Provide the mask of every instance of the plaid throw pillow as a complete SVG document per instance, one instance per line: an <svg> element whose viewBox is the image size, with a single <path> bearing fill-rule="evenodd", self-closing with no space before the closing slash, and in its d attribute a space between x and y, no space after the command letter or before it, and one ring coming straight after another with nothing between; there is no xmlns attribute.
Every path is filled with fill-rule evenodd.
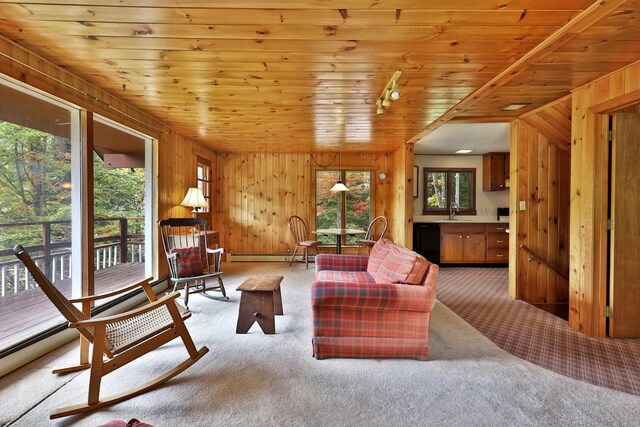
<svg viewBox="0 0 640 427"><path fill-rule="evenodd" d="M178 277L187 277L200 275L203 273L202 262L200 255L200 249L197 247L189 247L185 248L177 248L171 249L170 253L177 255L175 260L177 273Z"/></svg>

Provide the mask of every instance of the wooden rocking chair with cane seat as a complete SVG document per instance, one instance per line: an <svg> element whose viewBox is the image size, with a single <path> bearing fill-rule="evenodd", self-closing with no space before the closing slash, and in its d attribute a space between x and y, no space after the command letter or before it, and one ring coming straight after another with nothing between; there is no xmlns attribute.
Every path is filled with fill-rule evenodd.
<svg viewBox="0 0 640 427"><path fill-rule="evenodd" d="M188 309L189 293L200 292L204 294L209 290L221 291L223 299L228 300L222 279L222 256L224 252L223 248L210 249L208 240L207 221L202 219L188 218L171 218L159 221L162 240L171 276L170 280L174 285L173 291L178 291L180 287L184 287L184 304ZM217 278L217 284L207 285L207 279Z"/></svg>
<svg viewBox="0 0 640 427"><path fill-rule="evenodd" d="M74 299L67 299L49 280L38 267L22 246L18 245L13 248L15 254L27 268L34 279L47 296L69 322L69 327L77 330L81 334L80 364L71 367L53 370L55 374L64 374L90 368L88 400L84 403L57 409L49 413L52 419L90 411L114 404L144 393L164 383L188 368L209 351L207 347L196 348L183 320L190 314L181 310L174 300L180 295L175 292L160 299L156 297L147 279L116 291ZM144 384L124 392L104 398L100 398L100 385L103 377L143 355L171 341L176 338L181 338L189 357L172 369ZM91 306L94 301L134 290L141 287L149 300L149 304L121 314L97 318L90 318ZM75 302L83 305L81 310L74 306ZM89 346L93 347L89 361Z"/></svg>
<svg viewBox="0 0 640 427"><path fill-rule="evenodd" d="M310 240L308 237L308 232L306 224L303 219L298 216L293 216L289 218L288 226L293 235L296 242L296 245L290 261L290 266L291 266L295 258L298 248L303 249L303 259L306 263L306 267L308 270L308 252L309 248L313 248L318 255L318 247L321 242L314 240Z"/></svg>
<svg viewBox="0 0 640 427"><path fill-rule="evenodd" d="M366 235L365 235L364 239L356 241L357 250L356 254L359 254L360 248L366 248L369 252L371 249L379 239L383 237L385 232L387 228L387 219L383 216L378 216L369 224Z"/></svg>

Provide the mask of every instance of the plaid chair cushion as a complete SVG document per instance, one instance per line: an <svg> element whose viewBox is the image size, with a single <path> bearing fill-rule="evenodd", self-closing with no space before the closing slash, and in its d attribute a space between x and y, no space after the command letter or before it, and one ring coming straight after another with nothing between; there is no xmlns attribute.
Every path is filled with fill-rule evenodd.
<svg viewBox="0 0 640 427"><path fill-rule="evenodd" d="M202 261L200 255L200 249L197 247L189 247L185 248L177 248L171 249L170 253L176 254L175 262L176 274L180 277L189 277L203 274Z"/></svg>
<svg viewBox="0 0 640 427"><path fill-rule="evenodd" d="M367 271L373 276L375 275L391 249L396 246L389 240L385 238L380 238L372 248L369 257L369 262L367 266Z"/></svg>
<svg viewBox="0 0 640 427"><path fill-rule="evenodd" d="M417 255L415 252L409 254L400 252L397 248L393 248L387 255L376 272L371 274L377 283L405 283L409 275L413 270Z"/></svg>
<svg viewBox="0 0 640 427"><path fill-rule="evenodd" d="M407 284L418 285L422 284L422 282L429 266L429 262L422 256L406 248L398 248L400 252L405 255L415 257L415 261L411 271L408 274L406 279L402 282Z"/></svg>
<svg viewBox="0 0 640 427"><path fill-rule="evenodd" d="M375 283L372 276L365 271L342 271L328 270L324 270L316 273L316 281L350 282L369 283Z"/></svg>

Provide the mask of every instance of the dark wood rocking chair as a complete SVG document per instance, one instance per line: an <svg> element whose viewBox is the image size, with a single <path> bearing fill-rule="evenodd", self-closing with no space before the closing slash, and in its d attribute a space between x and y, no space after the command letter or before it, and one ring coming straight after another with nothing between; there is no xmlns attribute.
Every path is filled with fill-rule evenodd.
<svg viewBox="0 0 640 427"><path fill-rule="evenodd" d="M54 410L49 414L52 419L90 411L114 404L144 393L164 383L188 368L209 351L207 347L196 348L183 320L190 315L174 302L180 293L175 292L158 300L147 279L118 290L103 294L68 300L45 276L22 246L18 245L13 248L15 255L22 261L42 290L69 322L69 327L77 330L81 335L80 363L75 366L54 370L53 373L62 374L91 368L87 402ZM100 399L100 388L102 377L170 341L180 337L188 353L189 357L171 370L144 384L124 392ZM120 314L97 318L90 318L91 305L94 301L134 290L141 287L150 301L148 305ZM82 311L73 305L81 302ZM93 347L89 361L89 346Z"/></svg>
<svg viewBox="0 0 640 427"><path fill-rule="evenodd" d="M188 309L189 294L196 292L204 293L209 290L217 290L221 292L223 298L228 300L222 279L222 273L221 265L224 252L223 248L210 249L207 237L207 221L202 219L188 218L171 218L159 221L163 245L167 259L172 282L174 286L173 291L177 291L180 287L184 287L184 304ZM211 286L206 283L211 278L217 278L217 284Z"/></svg>

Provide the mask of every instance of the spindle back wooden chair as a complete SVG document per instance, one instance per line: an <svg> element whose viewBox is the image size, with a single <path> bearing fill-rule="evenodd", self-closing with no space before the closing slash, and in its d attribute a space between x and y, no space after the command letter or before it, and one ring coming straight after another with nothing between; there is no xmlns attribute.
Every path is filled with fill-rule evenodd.
<svg viewBox="0 0 640 427"><path fill-rule="evenodd" d="M209 290L216 290L221 292L224 299L228 300L222 279L222 256L224 252L224 248L210 248L207 235L207 221L203 219L189 218L171 218L159 221L161 236L168 264L174 291L184 288L184 302L188 309L189 294L196 292L204 293ZM208 279L216 278L217 283L213 285L207 284Z"/></svg>
<svg viewBox="0 0 640 427"><path fill-rule="evenodd" d="M360 254L359 253L360 248L367 248L367 251L370 251L371 249L380 238L383 237L388 225L385 216L378 216L369 224L366 235L365 235L364 239L356 241L357 250L356 254Z"/></svg>
<svg viewBox="0 0 640 427"><path fill-rule="evenodd" d="M307 226L303 219L298 216L293 216L289 218L288 226L293 235L296 242L296 245L290 261L290 266L291 266L297 253L298 248L303 249L303 260L306 264L306 268L308 269L308 252L309 248L313 248L318 255L318 247L321 243L317 241L309 239Z"/></svg>

